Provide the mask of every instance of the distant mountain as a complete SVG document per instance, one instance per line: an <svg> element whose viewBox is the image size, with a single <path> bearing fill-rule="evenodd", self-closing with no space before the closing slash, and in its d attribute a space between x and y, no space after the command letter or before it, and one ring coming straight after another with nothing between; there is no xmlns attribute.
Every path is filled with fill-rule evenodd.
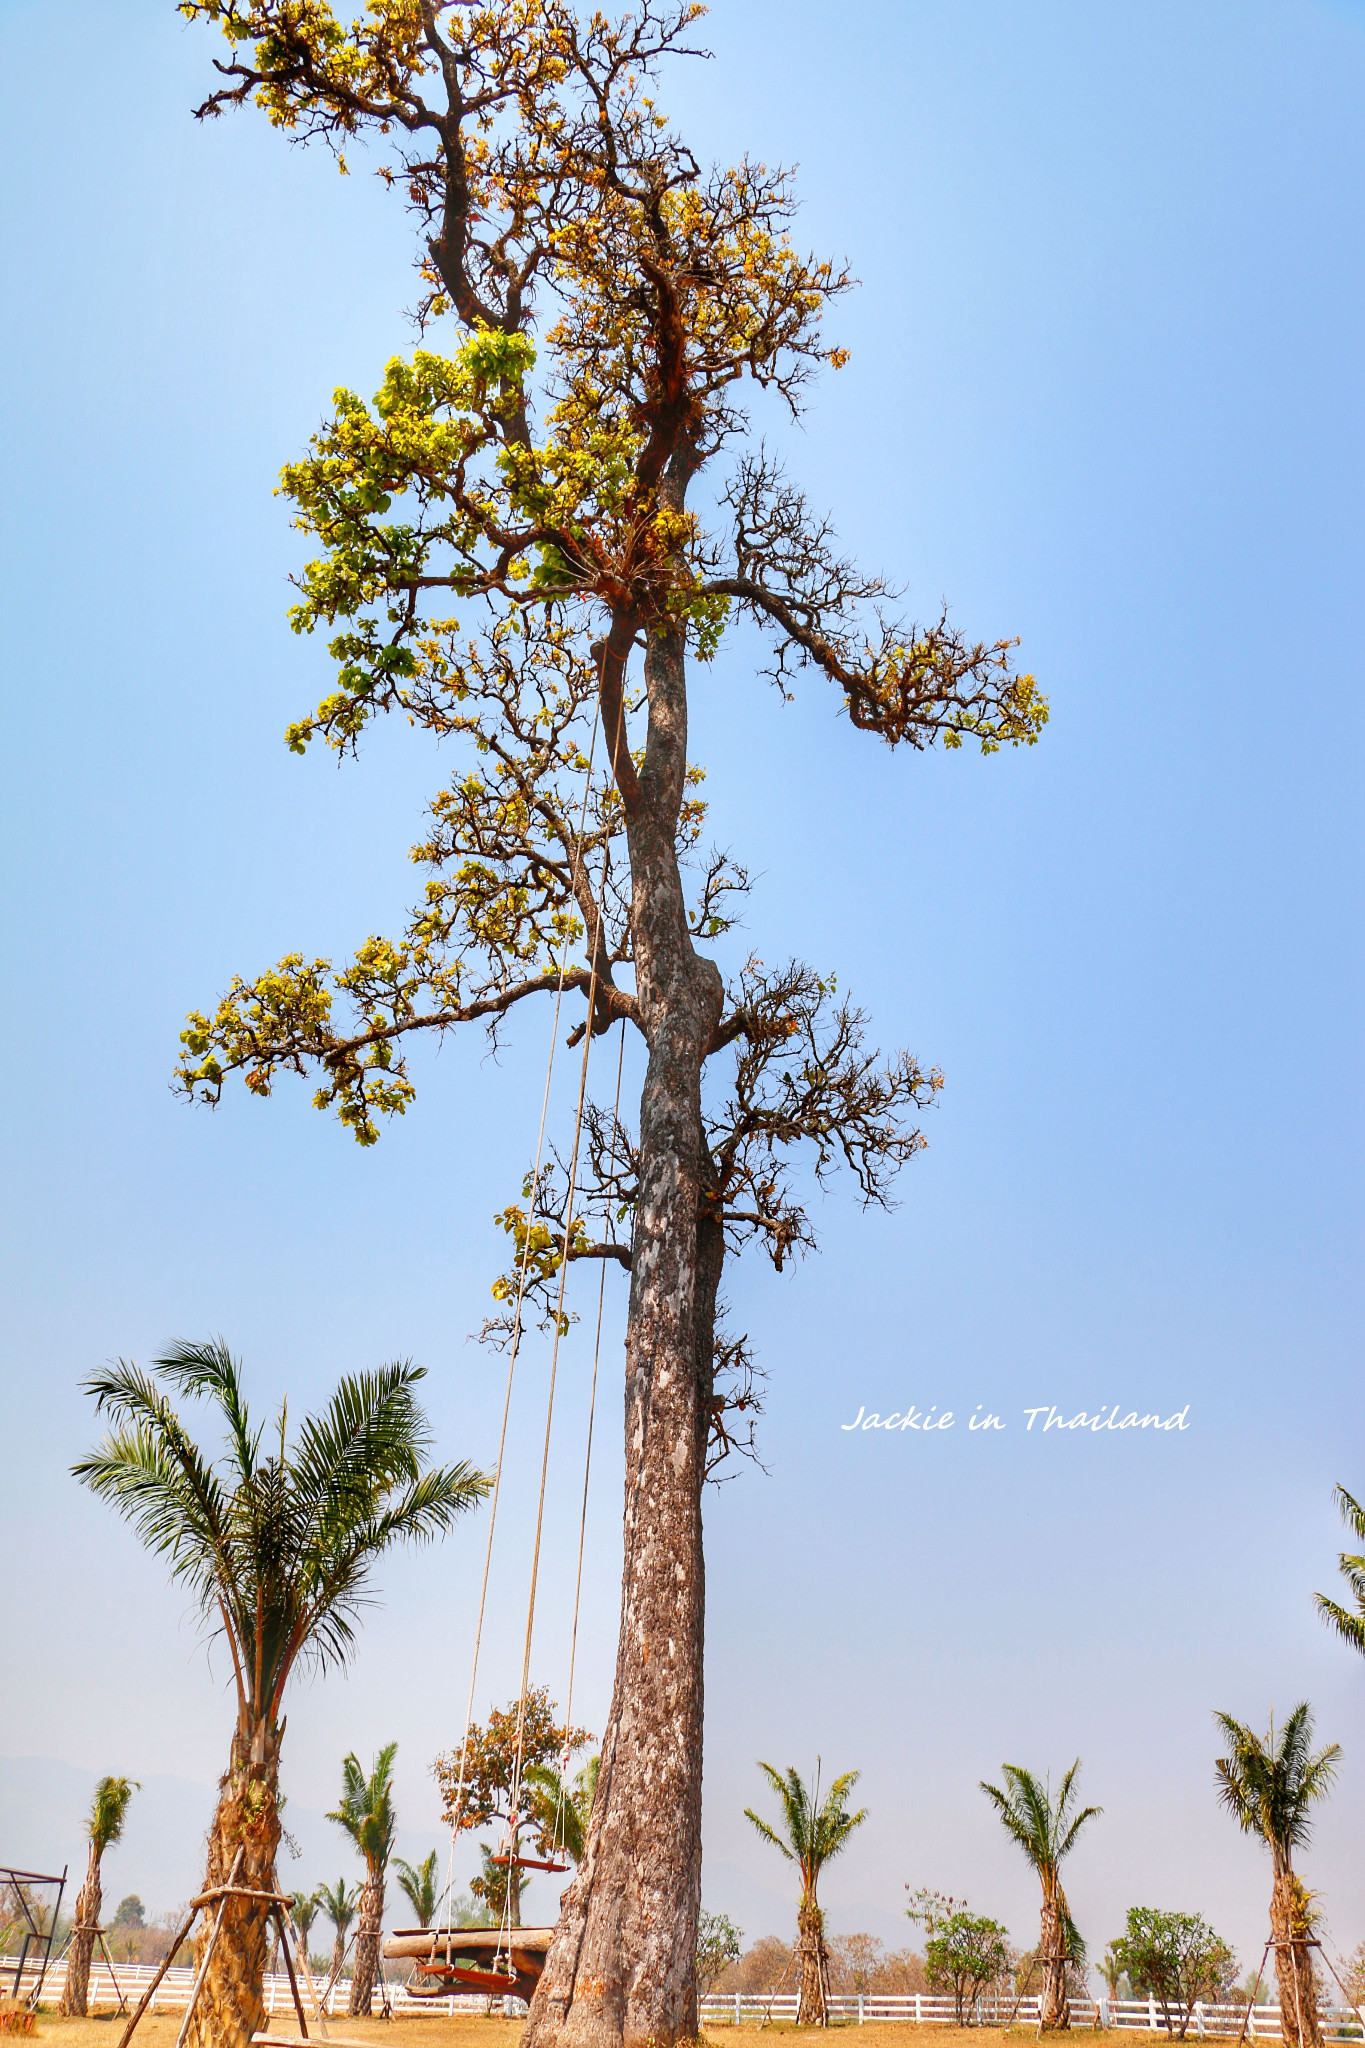
<svg viewBox="0 0 1365 2048"><path fill-rule="evenodd" d="M104 1898L110 1911L124 1895L137 1893L150 1920L194 1895L202 1878L204 1837L212 1814L216 1788L167 1776L145 1778L129 1806L124 1838L104 1858ZM86 1860L85 1822L97 1775L49 1758L0 1758L0 1864L56 1874L69 1864L69 1904L83 1874ZM284 1842L278 1866L281 1883L289 1889L359 1874L359 1863L338 1828L319 1811L299 1808L289 1801L282 1821L302 1852L296 1860ZM414 1863L442 1841L435 1834L400 1830L396 1852ZM399 1897L394 1906L407 1910Z"/></svg>

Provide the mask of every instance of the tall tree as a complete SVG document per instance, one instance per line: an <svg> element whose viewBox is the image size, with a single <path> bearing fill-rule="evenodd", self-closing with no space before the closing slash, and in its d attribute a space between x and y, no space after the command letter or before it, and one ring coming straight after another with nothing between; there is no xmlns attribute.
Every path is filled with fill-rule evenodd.
<svg viewBox="0 0 1365 2048"><path fill-rule="evenodd" d="M346 1830L365 1862L366 1880L361 1894L349 2010L352 2016L371 2013L374 1987L379 1971L386 1874L396 1831L396 1817L392 1793L393 1765L398 1745L393 1741L378 1752L368 1775L352 1752L343 1761L343 1794L338 1808L327 1816Z"/></svg>
<svg viewBox="0 0 1365 2048"><path fill-rule="evenodd" d="M1329 1792L1342 1752L1336 1743L1312 1752L1313 1716L1308 1702L1300 1702L1286 1719L1277 1740L1273 1714L1265 1738L1222 1711L1214 1716L1228 1746L1216 1763L1219 1798L1244 1831L1259 1838L1271 1852L1273 1872L1270 1922L1279 1991L1282 2037L1300 2048L1321 2048L1318 1997L1311 1946L1315 1934L1312 1898L1293 1868L1293 1854L1311 1838L1311 1808Z"/></svg>
<svg viewBox="0 0 1365 2048"><path fill-rule="evenodd" d="M102 1900L101 1869L103 1853L121 1838L128 1805L139 1783L126 1777L106 1776L98 1781L85 1825L89 1843L87 1872L75 1904L74 1920L60 2009L63 2015L84 2017L87 2012L89 1976L97 1934Z"/></svg>
<svg viewBox="0 0 1365 2048"><path fill-rule="evenodd" d="M1343 1552L1338 1555L1338 1566L1354 1605L1351 1610L1321 1593L1314 1595L1319 1616L1359 1654L1365 1657L1365 1552L1351 1553ZM1358 1541L1365 1547L1365 1509L1339 1484L1334 1490L1333 1497L1343 1522Z"/></svg>
<svg viewBox="0 0 1365 2048"><path fill-rule="evenodd" d="M279 1772L286 1686L300 1663L322 1669L348 1661L377 1558L397 1544L431 1542L486 1495L489 1481L466 1463L438 1469L425 1464L430 1432L415 1393L424 1371L407 1362L344 1378L321 1414L307 1416L291 1442L283 1403L272 1428L252 1426L238 1362L221 1342L176 1345L147 1372L123 1360L84 1383L113 1428L74 1473L134 1525L147 1547L167 1558L172 1577L188 1586L211 1630L228 1644L238 1706L229 1757L209 1832L205 1889L226 1884L241 1852L240 1885L259 1892L275 1890L275 1855L280 1837ZM201 2048L245 2048L264 2021L262 1983L268 1952L269 1907L259 1899L234 1898L226 1905L194 2021ZM166 1389L212 1404L225 1432L226 1454L215 1464L200 1450L171 1404ZM210 1935L202 1920L197 1940L201 1960Z"/></svg>
<svg viewBox="0 0 1365 2048"><path fill-rule="evenodd" d="M1006 1790L982 1781L981 1788L991 1800L1009 1834L1022 1849L1038 1875L1042 1889L1039 1956L1043 1967L1040 2025L1043 2030L1066 2030L1070 2023L1066 1976L1067 1964L1079 1944L1060 1878L1060 1866L1086 1823L1103 1811L1095 1805L1077 1811L1076 1781L1081 1763L1078 1758L1064 1775L1054 1802L1048 1781L1041 1782L1025 1768L1009 1764L1002 1765Z"/></svg>
<svg viewBox="0 0 1365 2048"><path fill-rule="evenodd" d="M420 1865L414 1866L401 1858L395 1858L398 1885L412 1907L421 1928L428 1928L434 1918L439 1901L438 1880L438 1852L432 1849Z"/></svg>
<svg viewBox="0 0 1365 2048"><path fill-rule="evenodd" d="M717 1304L726 1254L756 1239L780 1269L814 1239L789 1171L792 1151L807 1147L818 1179L846 1163L865 1203L887 1203L896 1172L924 1142L913 1120L941 1083L906 1053L883 1064L829 974L751 960L729 981L701 950L731 925L744 871L701 845L700 771L688 762L688 660L711 660L729 620L747 616L771 641L769 672L784 693L808 666L857 729L895 747L1032 744L1048 709L1006 641L973 642L940 617L921 628L896 617L894 592L841 556L831 527L747 432L745 385L798 412L813 372L846 359L819 326L847 273L793 246L791 178L749 160L705 168L659 112L657 73L668 55L690 54L691 0L645 0L615 20L556 0L379 0L349 22L318 0L182 0L182 13L219 24L230 44L203 115L253 103L294 140L364 148L416 214L422 323L453 322L452 343L391 361L373 407L348 391L283 486L322 552L300 575L296 630L328 629L338 684L287 738L353 752L373 719L392 711L455 748L456 771L431 804L425 897L402 935L369 938L343 967L295 951L189 1020L180 1081L189 1094L215 1102L231 1074L266 1096L282 1072L315 1074L318 1094L364 1144L413 1100L409 1045L479 1021L495 1035L516 1006L566 984L586 1005L570 1039L627 1021L648 1058L635 1131L592 1112L578 1204L559 1175L541 1176L503 1218L556 1316L560 1262L605 1257L627 1270L624 1577L618 1656L592 1831L539 1986L526 2044L689 2040L696 2034L703 1658L702 1486L730 1392L717 1375ZM588 1226L605 1215L630 1221L629 1243ZM692 501L705 488L718 515L709 531Z"/></svg>
<svg viewBox="0 0 1365 2048"><path fill-rule="evenodd" d="M744 1812L761 1836L797 1865L801 1887L798 1914L798 1943L800 1978L797 2024L827 2025L828 1957L824 1939L823 1915L818 1903L818 1885L823 1866L844 1848L852 1831L866 1819L866 1808L850 1813L845 1800L861 1774L851 1770L835 1778L821 1802L818 1765L813 1787L809 1790L793 1766L783 1773L761 1760L758 1765L778 1798L780 1815L777 1829L750 1808Z"/></svg>
<svg viewBox="0 0 1365 2048"><path fill-rule="evenodd" d="M319 1886L318 1894L321 1908L333 1925L334 1935L332 1955L329 1973L329 1988L340 1979L344 1964L350 1927L354 1920L361 1894L361 1887L357 1884L348 1884L344 1877L338 1879L335 1884Z"/></svg>
<svg viewBox="0 0 1365 2048"><path fill-rule="evenodd" d="M558 1779L573 1755L593 1739L587 1730L560 1724L547 1686L529 1688L524 1700L490 1711L486 1725L472 1722L459 1749L437 1757L433 1767L449 1825L458 1834L499 1820L505 1832L496 1847L488 1847L481 1874L473 1880L472 1891L499 1920L506 1910L511 1926L521 1926L521 1896L529 1880L511 1864L494 1863L493 1856L519 1854L527 1828L534 1856L549 1859L555 1847L555 1811L547 1806L545 1784L536 1774L550 1768Z"/></svg>

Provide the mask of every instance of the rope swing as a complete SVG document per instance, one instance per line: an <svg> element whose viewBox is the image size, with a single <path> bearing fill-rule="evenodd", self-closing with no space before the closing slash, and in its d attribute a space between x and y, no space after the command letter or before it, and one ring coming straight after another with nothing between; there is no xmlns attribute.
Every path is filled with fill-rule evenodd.
<svg viewBox="0 0 1365 2048"><path fill-rule="evenodd" d="M562 1754L559 1792L548 1860L518 1855L525 1762L526 1720L551 1445L570 1247L574 1228L582 1137L610 859L610 840L604 847L600 891L594 894L586 1023L576 1098L568 1175L525 1627L507 1831L502 1851L490 1860L507 1871L503 1908L490 1969L453 1964L454 1853L466 1789L470 1742L514 1382L521 1344L537 1191L540 1185L571 934L566 931L560 952L525 1235L517 1267L508 1365L475 1630L458 1777L452 1801L448 1876L442 1903L447 1904L446 1922L434 1932L428 1963L418 1968L472 1989L505 1994L514 1988L518 1976L512 1953L512 1903L520 1869L566 1872L568 1748ZM571 1725L606 1278L604 1259L599 1282L574 1591L565 1726ZM575 895L583 875L583 853L601 713L599 701L594 718L570 882ZM613 1110L613 1142L619 1110L626 1020L622 1019Z"/></svg>

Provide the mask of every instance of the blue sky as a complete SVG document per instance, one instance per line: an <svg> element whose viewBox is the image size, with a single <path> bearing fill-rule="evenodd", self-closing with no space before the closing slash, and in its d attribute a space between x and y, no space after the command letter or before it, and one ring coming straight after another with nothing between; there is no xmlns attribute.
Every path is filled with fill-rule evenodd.
<svg viewBox="0 0 1365 2048"><path fill-rule="evenodd" d="M753 1759L860 1768L871 1818L827 1886L831 1924L902 1940L904 1883L960 1892L1031 1936L1032 1887L975 1787L1006 1758L1057 1772L1078 1754L1104 1816L1076 1855L1068 1892L1096 1949L1135 1902L1202 1909L1252 1963L1263 1941L1268 1872L1214 1805L1214 1707L1257 1721L1307 1695L1346 1764L1305 1866L1343 1948L1365 1937L1365 1883L1354 1848L1365 1761L1365 1673L1313 1618L1338 1545L1331 1486L1365 1487L1359 1382L1360 646L1365 6L1292 0L815 5L722 0L706 25L716 62L676 76L665 95L702 153L799 163L805 237L848 258L863 287L833 317L853 353L783 452L856 552L983 637L1016 632L1054 707L1042 744L1022 756L891 757L851 731L812 681L780 706L738 636L695 686L693 728L718 834L759 876L741 946L835 970L888 1045L907 1044L948 1079L895 1215L863 1220L842 1188L816 1204L824 1251L788 1276L740 1270L728 1291L770 1374L765 1461L710 1502L706 1897L756 1935L790 1927L786 1875L740 1817L759 1789ZM409 336L408 227L382 191L242 119L196 128L213 42L152 0L65 9L59 84L49 9L0 6L6 374L3 383L6 744L4 1557L24 1622L0 1680L0 1754L211 1785L226 1752L227 1698L158 1568L66 1475L93 1428L77 1383L100 1360L219 1330L246 1356L261 1403L321 1399L339 1371L410 1353L422 1361L444 1453L492 1458L499 1372L470 1344L500 1252L492 1224L531 1148L547 1020L528 1017L496 1067L476 1042L418 1060L418 1106L366 1154L294 1090L191 1113L167 1089L183 1012L289 948L338 953L396 922L413 886L405 855L442 765L396 729L347 770L286 754L282 727L318 696L324 658L283 624L297 545L271 487L342 381L368 391ZM350 1678L300 1690L290 1711L285 1781L300 1811L332 1804L341 1753L396 1738L413 1847L438 1839L428 1762L461 1728L479 1530L394 1565ZM527 1509L544 1358L527 1355L481 1707L513 1692L524 1615ZM615 1648L620 1379L609 1383L591 1530L580 1710L600 1727ZM587 1357L570 1343L537 1665L561 1697ZM1101 1439L1024 1431L1023 1408L1189 1408L1187 1432ZM999 1436L847 1434L842 1422L915 1403L1005 1416ZM24 1856L76 1857L59 1823Z"/></svg>

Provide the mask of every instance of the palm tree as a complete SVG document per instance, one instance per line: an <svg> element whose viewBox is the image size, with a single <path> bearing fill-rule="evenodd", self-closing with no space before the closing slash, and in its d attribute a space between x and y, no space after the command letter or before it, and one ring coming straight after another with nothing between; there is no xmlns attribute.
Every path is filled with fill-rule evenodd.
<svg viewBox="0 0 1365 2048"><path fill-rule="evenodd" d="M319 1887L307 1894L296 1892L290 1896L290 1914L300 1942L304 1961L307 1966L312 1927L322 1907L322 1889Z"/></svg>
<svg viewBox="0 0 1365 2048"><path fill-rule="evenodd" d="M553 1857L563 1852L576 1867L581 1862L587 1838L587 1831L600 1768L600 1757L595 1755L578 1771L570 1784L551 1764L528 1765L523 1773L523 1783L527 1790L528 1816L538 1829L538 1842L541 1853Z"/></svg>
<svg viewBox="0 0 1365 2048"><path fill-rule="evenodd" d="M239 1886L257 1893L276 1890L275 1858L281 1830L278 1789L285 1689L297 1665L343 1665L354 1648L356 1624L376 1558L398 1543L432 1541L487 1493L489 1482L471 1466L423 1467L430 1433L414 1392L423 1370L405 1362L343 1379L322 1414L308 1416L291 1444L283 1404L271 1433L251 1425L238 1364L220 1341L175 1346L147 1372L123 1360L85 1382L113 1428L74 1474L131 1521L148 1547L168 1558L172 1577L188 1585L213 1633L226 1639L235 1681L237 1713L208 1843L205 1889L226 1885L240 1857ZM246 2048L264 2021L262 1982L267 1956L269 1904L259 1897L234 1896L226 1902L195 2014L197 2048ZM164 1389L213 1403L225 1427L226 1454L215 1464L195 1445ZM211 1936L202 1919L195 1946L202 1965Z"/></svg>
<svg viewBox="0 0 1365 2048"><path fill-rule="evenodd" d="M327 1816L346 1830L366 1864L366 1882L361 1894L349 2010L352 2017L371 2013L374 1985L379 1972L379 1953L384 1907L385 1877L396 1830L396 1816L392 1796L392 1770L398 1744L394 1741L380 1750L367 1777L354 1753L343 1760L343 1795L338 1809Z"/></svg>
<svg viewBox="0 0 1365 2048"><path fill-rule="evenodd" d="M432 1850L419 1866L415 1867L401 1858L395 1858L399 1886L411 1905L421 1927L427 1929L434 1919L439 1899L437 1889L438 1851Z"/></svg>
<svg viewBox="0 0 1365 2048"><path fill-rule="evenodd" d="M334 1942L328 1982L328 1990L339 1980L344 1963L349 1929L355 1915L362 1890L358 1884L349 1886L343 1876L333 1886L321 1885L317 1894L322 1911L334 1926Z"/></svg>
<svg viewBox="0 0 1365 2048"><path fill-rule="evenodd" d="M1355 1604L1354 1614L1320 1593L1314 1596L1319 1615L1358 1653L1365 1655L1365 1554L1351 1554L1339 1553L1338 1564ZM1343 1521L1360 1542L1365 1545L1365 1510L1342 1486L1336 1486L1333 1497Z"/></svg>
<svg viewBox="0 0 1365 2048"><path fill-rule="evenodd" d="M816 1898L819 1878L824 1865L844 1848L851 1833L866 1817L866 1808L850 1814L844 1801L861 1774L853 1770L836 1777L820 1804L820 1764L818 1758L813 1790L809 1793L794 1767L783 1774L761 1760L758 1765L781 1803L780 1832L749 1808L744 1812L761 1836L799 1867L801 1895L798 1913L798 1948L801 1968L797 2024L827 2025L828 1959L823 1936L823 1917Z"/></svg>
<svg viewBox="0 0 1365 2048"><path fill-rule="evenodd" d="M995 1806L1008 1833L1019 1844L1040 1878L1043 1893L1039 1954L1044 1970L1039 2030L1060 2030L1070 2026L1065 1967L1080 1945L1060 1881L1060 1866L1087 1821L1103 1811L1091 1805L1075 1813L1076 1781L1081 1762L1078 1758L1064 1775L1055 1802L1050 1795L1050 1778L1041 1784L1029 1770L1010 1764L1002 1765L1006 1791L981 1780L980 1788Z"/></svg>
<svg viewBox="0 0 1365 2048"><path fill-rule="evenodd" d="M1214 1716L1228 1744L1228 1753L1216 1761L1220 1800L1245 1832L1258 1836L1272 1853L1273 1877L1270 1920L1280 1998L1282 2037L1302 2048L1320 2048L1321 2040L1311 1946L1314 1918L1311 1896L1293 1870L1293 1852L1306 1844L1311 1835L1310 1807L1328 1792L1342 1751L1336 1743L1312 1754L1313 1714L1307 1702L1300 1702L1287 1717L1277 1743L1273 1715L1264 1740L1226 1713Z"/></svg>
<svg viewBox="0 0 1365 2048"><path fill-rule="evenodd" d="M62 2015L86 2017L90 1966L98 1933L102 1899L101 1866L103 1853L120 1839L131 1794L141 1786L126 1777L105 1776L97 1783L86 1825L89 1844L87 1872L75 1904L74 1923L60 2008Z"/></svg>

